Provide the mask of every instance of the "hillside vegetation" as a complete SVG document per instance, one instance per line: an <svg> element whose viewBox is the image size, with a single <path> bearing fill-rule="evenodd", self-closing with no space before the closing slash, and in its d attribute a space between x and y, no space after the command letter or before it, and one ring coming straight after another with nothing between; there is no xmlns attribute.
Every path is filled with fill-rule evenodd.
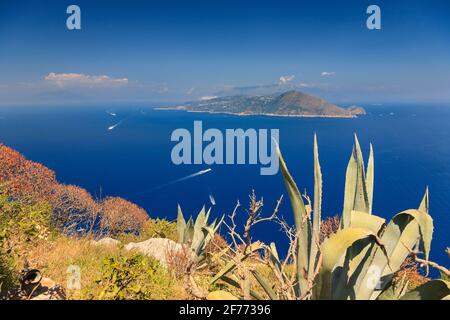
<svg viewBox="0 0 450 320"><path fill-rule="evenodd" d="M357 139L347 171L343 216L323 219L321 215L321 196L322 180L316 141L314 149L314 168L315 184L313 201L305 194L301 196L280 153L281 168L294 214L295 226L289 226L279 212L280 199L272 214L262 215L263 202L252 192L247 209L238 202L233 212L214 220L210 219L210 211L203 207L197 215L187 218L179 206L177 222L153 218L142 208L122 198L114 197L95 199L82 187L60 184L57 180L54 172L42 165L25 159L19 152L0 144L0 299L348 299L449 298L448 270L428 260L433 227L428 211L429 201L427 192L418 209L408 210L397 215L389 223L372 214L373 170L373 153L371 153L366 171ZM253 238L252 229L258 223L273 223L284 232L290 245L287 253L279 254L274 243L266 244ZM378 264L383 271L383 282L375 288L367 289L360 285L371 266L367 261ZM437 268L442 274L442 279L430 280L427 276L428 267ZM235 222L236 215L246 215L246 223L241 226ZM391 242L397 236L398 242Z"/></svg>

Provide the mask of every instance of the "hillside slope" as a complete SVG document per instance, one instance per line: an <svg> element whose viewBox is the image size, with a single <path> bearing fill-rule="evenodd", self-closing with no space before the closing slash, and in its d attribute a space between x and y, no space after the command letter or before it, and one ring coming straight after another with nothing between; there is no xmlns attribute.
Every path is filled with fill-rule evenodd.
<svg viewBox="0 0 450 320"><path fill-rule="evenodd" d="M343 108L328 102L324 99L296 91L289 91L279 95L253 96L247 96L241 95L225 97L220 97L188 103L171 109L183 110L193 112L225 113L243 115L257 115L290 116L321 117L337 117L348 118L366 114L365 110L361 107Z"/></svg>

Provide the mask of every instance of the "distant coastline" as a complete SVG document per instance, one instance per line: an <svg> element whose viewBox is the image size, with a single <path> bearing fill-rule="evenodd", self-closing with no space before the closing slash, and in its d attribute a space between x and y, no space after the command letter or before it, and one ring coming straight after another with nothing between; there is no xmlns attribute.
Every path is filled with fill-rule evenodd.
<svg viewBox="0 0 450 320"><path fill-rule="evenodd" d="M329 102L321 98L312 96L298 91L288 91L281 94L276 94L261 96L248 96L242 95L219 97L205 97L197 101L190 102L180 105L162 108L157 108L154 110L174 110L203 113L218 114L225 114L241 116L259 116L282 117L321 118L353 118L367 114L363 107L353 106L346 108L340 107Z"/></svg>
<svg viewBox="0 0 450 320"><path fill-rule="evenodd" d="M355 115L309 115L303 114L305 115L298 114L298 115L266 113L252 113L240 112L242 113L219 111L195 110L186 109L184 106L177 106L175 107L159 107L153 108L153 110L160 111L182 111L190 113L218 114L226 115L241 116L262 116L273 117L308 118L330 118L353 119L358 117Z"/></svg>

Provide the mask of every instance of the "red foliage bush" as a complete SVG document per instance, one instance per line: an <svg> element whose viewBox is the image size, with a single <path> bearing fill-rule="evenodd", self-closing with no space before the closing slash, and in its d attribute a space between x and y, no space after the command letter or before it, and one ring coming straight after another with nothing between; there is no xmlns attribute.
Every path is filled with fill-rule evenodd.
<svg viewBox="0 0 450 320"><path fill-rule="evenodd" d="M206 253L211 255L219 253L229 246L227 242L220 234L216 233L215 233L213 238L212 239L206 246Z"/></svg>
<svg viewBox="0 0 450 320"><path fill-rule="evenodd" d="M52 222L55 227L68 233L72 233L75 231L84 231L81 233L87 233L91 231L95 224L98 216L99 206L92 197L91 194L84 189L76 186L59 184L55 186L53 194L50 203L53 208Z"/></svg>
<svg viewBox="0 0 450 320"><path fill-rule="evenodd" d="M52 220L53 226L68 233L79 233L80 229L85 233L93 231L99 227L104 231L114 235L125 232L139 233L148 219L148 215L145 210L130 202L118 197L109 197L98 204L85 189L76 186L59 184L56 179L53 171L42 165L28 160L18 152L0 143L0 186L7 195L17 200L33 202L48 202L53 208Z"/></svg>
<svg viewBox="0 0 450 320"><path fill-rule="evenodd" d="M338 216L337 215L335 216L326 218L326 219L321 222L320 231L320 240L319 238L320 243L321 243L339 230L340 221Z"/></svg>
<svg viewBox="0 0 450 320"><path fill-rule="evenodd" d="M51 199L55 185L57 184L54 171L53 171L42 165L28 160L16 151L0 143L0 182L7 194L16 199L27 200L36 202L39 201L47 201Z"/></svg>
<svg viewBox="0 0 450 320"><path fill-rule="evenodd" d="M121 233L140 233L142 230L145 223L148 219L148 215L146 211L140 207L120 197L108 197L100 203L100 212L101 218L100 225L103 232L116 236Z"/></svg>

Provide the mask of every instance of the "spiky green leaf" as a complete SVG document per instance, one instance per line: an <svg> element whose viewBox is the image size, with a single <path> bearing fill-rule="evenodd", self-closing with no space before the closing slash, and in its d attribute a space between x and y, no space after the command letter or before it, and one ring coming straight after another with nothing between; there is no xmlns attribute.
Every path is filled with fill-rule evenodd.
<svg viewBox="0 0 450 320"><path fill-rule="evenodd" d="M183 243L184 241L184 237L186 228L186 224L180 205L178 205L177 225L177 231L178 241L179 243Z"/></svg>
<svg viewBox="0 0 450 320"><path fill-rule="evenodd" d="M187 243L192 244L192 242L194 234L194 222L192 216L191 216L186 224L185 232L184 237L183 243Z"/></svg>
<svg viewBox="0 0 450 320"><path fill-rule="evenodd" d="M350 223L350 227L355 228L363 228L371 230L374 234L378 234L383 227L385 223L385 219L382 218L371 214L354 210L352 210L351 213Z"/></svg>
<svg viewBox="0 0 450 320"><path fill-rule="evenodd" d="M308 277L309 259L309 246L311 238L309 224L309 219L307 211L301 195L297 186L291 175L281 154L280 150L277 145L277 149L281 171L284 179L285 184L290 200L294 216L296 231L298 235L297 248L297 270L296 270L299 292L303 292L307 290L308 286L307 275Z"/></svg>
<svg viewBox="0 0 450 320"><path fill-rule="evenodd" d="M323 259L321 271L319 275L318 281L314 295L315 298L324 299L330 299L332 294L332 273L333 271L347 251L347 249L353 245L357 241L375 235L370 230L359 228L346 228L340 230L325 240L321 247L322 251Z"/></svg>
<svg viewBox="0 0 450 320"><path fill-rule="evenodd" d="M320 236L321 215L322 195L322 174L319 159L317 137L315 133L314 138L314 203L313 210L312 233L312 237L310 240L310 251L308 273L308 277L310 280L313 276L318 258L318 254L320 250L319 246Z"/></svg>
<svg viewBox="0 0 450 320"><path fill-rule="evenodd" d="M221 280L230 285L238 289L242 289L240 284L238 280L234 278L226 276L222 276L221 279ZM254 290L250 289L250 294L254 299L259 300L264 300L263 297Z"/></svg>
<svg viewBox="0 0 450 320"><path fill-rule="evenodd" d="M279 298L272 288L269 284L267 280L256 270L251 270L252 275L254 276L256 280L260 285L272 301L273 300L279 300Z"/></svg>
<svg viewBox="0 0 450 320"><path fill-rule="evenodd" d="M200 251L205 239L205 234L203 230L207 223L205 210L204 206L198 215L195 221L193 238L191 248L196 252Z"/></svg>
<svg viewBox="0 0 450 320"><path fill-rule="evenodd" d="M232 260L230 260L213 278L210 282L212 284L216 282L224 276L233 271L236 267L236 261ZM254 242L248 249L240 258L239 261L242 262L246 260L248 258L254 253L263 248L265 248L263 244L259 242Z"/></svg>
<svg viewBox="0 0 450 320"><path fill-rule="evenodd" d="M349 246L344 254L334 268L332 272L332 287L331 291L333 300L354 300L357 298L356 293L361 281L361 276L367 272L370 265L372 249L377 245L377 238L375 234L370 234L363 238L358 239Z"/></svg>
<svg viewBox="0 0 450 320"><path fill-rule="evenodd" d="M424 195L419 207L419 210L428 214L429 214L429 192L428 187L427 187Z"/></svg>
<svg viewBox="0 0 450 320"><path fill-rule="evenodd" d="M354 148L351 155L349 160L346 172L345 186L344 193L344 204L342 216L341 221L341 227L345 228L349 227L351 218L351 212L354 208L354 204L357 185L357 162Z"/></svg>
<svg viewBox="0 0 450 320"><path fill-rule="evenodd" d="M373 201L374 181L374 162L373 147L371 143L370 146L370 152L369 157L366 174L366 188L369 205L369 213L372 213Z"/></svg>
<svg viewBox="0 0 450 320"><path fill-rule="evenodd" d="M370 213L369 207L369 202L366 185L364 162L360 145L357 137L355 133L355 147L356 153L357 171L356 190L354 204L353 209L359 211Z"/></svg>
<svg viewBox="0 0 450 320"><path fill-rule="evenodd" d="M361 285L357 292L357 296L362 299L375 299L389 283L388 281L381 282L377 288L373 288L370 284L374 282L374 278L385 279L391 278L394 273L399 270L401 265L413 249L419 240L426 242L428 247L431 240L432 224L431 217L424 213L418 210L407 210L396 215L388 224L381 238L381 241L386 251L384 252L377 248L374 253L371 268L373 272L365 275ZM422 235L426 235L424 239ZM389 256L389 260L385 257Z"/></svg>

